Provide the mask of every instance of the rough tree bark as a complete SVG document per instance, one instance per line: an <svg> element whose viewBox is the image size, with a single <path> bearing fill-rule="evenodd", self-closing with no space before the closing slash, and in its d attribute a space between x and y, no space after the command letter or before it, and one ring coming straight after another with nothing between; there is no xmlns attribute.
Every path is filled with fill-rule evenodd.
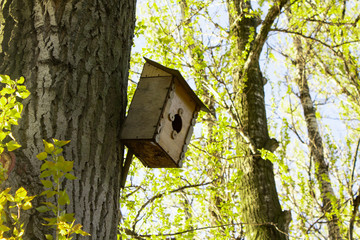
<svg viewBox="0 0 360 240"><path fill-rule="evenodd" d="M335 196L330 180L330 174L328 164L325 159L322 138L319 129L316 117L316 111L310 95L310 90L308 84L306 70L306 55L302 47L302 43L299 37L293 37L296 53L296 58L295 62L297 69L298 76L297 77L296 82L298 86L300 94L300 99L308 132L309 142L308 146L310 151L311 160L315 165L315 176L319 187L323 213L324 213L327 220L328 231L330 240L342 239L339 226L339 220L337 216L333 211L333 204L331 201Z"/></svg>
<svg viewBox="0 0 360 240"><path fill-rule="evenodd" d="M119 217L119 161L123 156L123 148L119 140L119 132L125 113L129 62L135 21L135 0L0 0L0 73L10 75L13 79L24 76L31 95L24 103L23 117L15 133L16 138L23 147L16 152L16 166L7 183L15 188L23 185L32 195L38 194L43 190L39 181L39 173L40 161L36 159L35 155L43 150L42 139L49 140L53 138L72 141L64 150L65 159L74 161L75 174L79 179L64 184L71 198L71 204L68 208L68 212L74 212L77 219L91 235L91 239L116 239ZM33 209L21 217L25 220L25 239L43 239L46 231L42 225L42 216ZM34 200L35 207L42 199Z"/></svg>
<svg viewBox="0 0 360 240"><path fill-rule="evenodd" d="M244 154L244 158L239 160L239 168L243 171L244 175L241 179L239 192L241 200L241 208L242 220L246 225L246 235L247 239L286 239L291 216L289 211L282 211L277 194L273 170L273 164L269 161L261 158L258 149L264 148L273 152L277 147L277 141L269 137L266 115L264 96L264 79L261 72L259 64L259 58L262 49L274 20L279 16L281 10L287 2L287 0L274 1L265 18L258 33L256 33L256 27L261 23L257 16L252 15L250 1L242 0L227 0L230 16L231 33L235 43L234 55L240 63L238 68L234 70L234 88L236 96L234 100L237 108L238 122L238 152Z"/></svg>

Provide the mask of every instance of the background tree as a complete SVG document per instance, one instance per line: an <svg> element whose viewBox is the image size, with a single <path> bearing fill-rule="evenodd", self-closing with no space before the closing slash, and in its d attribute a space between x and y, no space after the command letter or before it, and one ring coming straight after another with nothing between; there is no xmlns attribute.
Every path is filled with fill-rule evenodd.
<svg viewBox="0 0 360 240"><path fill-rule="evenodd" d="M351 211L357 190L352 190L348 183L351 181L357 156L357 143L352 137L353 131L352 126L346 130L346 125L353 125L351 119L342 117L348 111L341 107L344 103L352 105L357 102L348 95L344 98L343 90L341 90L344 86L354 93L352 86L347 84L355 75L331 74L330 68L337 72L342 72L343 64L349 66L347 61L344 61L344 55L353 55L347 48L358 49L359 32L353 30L353 26L357 24L357 14L350 8L359 6L351 2L323 2L320 6L315 2L298 2L292 5L291 13L286 30L282 28L277 30L288 33L293 39L293 45L286 50L282 47L281 53L296 66L296 70L286 74L289 89L290 109L288 121L289 130L296 136L300 148L307 145L309 150L304 150L305 167L303 163L297 164L299 171L306 171L308 176L302 175L297 184L306 186L297 195L306 197L306 202L293 199L291 200L299 211L295 211L297 220L294 224L302 230L302 234L313 234L319 238L338 239L348 237L353 240L351 227L352 217ZM295 104L302 104L304 119L299 121L298 109ZM340 137L337 132L339 128L347 133ZM329 60L331 55L330 65L324 65L325 59ZM307 211L308 203L314 210ZM296 157L289 152L289 159ZM289 183L284 183L288 192ZM298 91L294 85L298 85ZM323 228L326 222L327 227ZM291 164L292 160L287 160Z"/></svg>
<svg viewBox="0 0 360 240"><path fill-rule="evenodd" d="M287 237L293 239L302 238L335 239L341 236L356 239L359 201L357 164L359 144L358 71L357 55L359 46L358 15L359 4L354 1L289 1L280 12L270 11L275 4L271 1L186 1L151 1L140 5L139 23L135 34L148 45L133 55L132 90L135 86L137 70L142 64L139 58L143 55L180 70L213 110L217 119L200 114L202 129L196 131L183 170L141 170L141 166L136 161L123 196L123 209L124 220L121 226L125 233L139 239L173 237L177 239L202 239L206 238L227 239L241 239L245 233L251 234L251 228L258 229L286 231L284 219L276 219L278 223L283 223L283 230L269 216L275 212L282 213L280 206L269 214L251 216L262 218L260 225L254 224L253 219L246 218L246 208L242 201L247 198L239 194L243 189L243 182L250 177L243 164L245 157L261 158L250 154L252 142L255 150L262 147L273 151L272 145L263 143L275 137L280 143L275 155L268 151L261 151L262 157L272 162L260 161L270 169L272 164L277 185L278 197L283 209L291 209L292 219ZM309 117L303 115L298 85L300 57L305 68L304 73L309 87L307 104L312 107L312 120L317 122L317 133L308 131ZM262 98L260 79L264 85L266 105L246 108L250 102L251 97ZM322 170L313 156L322 149L324 158ZM266 43L257 45L255 39L265 32ZM261 191L266 189L259 185L258 199L270 201ZM295 36L301 41L302 55L298 54ZM261 115L263 120L251 125L249 120ZM250 131L256 137L256 131L263 132L256 138L245 138ZM323 143L316 142L316 149L312 144L315 134ZM271 15L275 20L271 23L266 21ZM289 18L281 11L291 11ZM333 187L334 194L324 194L324 189L330 193ZM242 23L236 28L231 22ZM249 195L257 192L253 190L245 192ZM252 57L256 60L249 69ZM328 175L318 174L325 169Z"/></svg>
<svg viewBox="0 0 360 240"><path fill-rule="evenodd" d="M125 113L129 60L135 22L135 0L120 1L116 0L104 1L40 1L2 0L0 12L0 72L10 75L13 79L24 76L31 95L24 103L23 117L14 134L23 147L16 152L16 165L7 183L15 189L23 185L33 196L43 191L39 178L40 172L40 164L35 155L43 150L42 140L53 138L71 140L71 144L65 149L64 154L67 159L74 161L75 174L79 179L66 183L63 187L67 189L72 203L67 210L74 213L77 220L83 224L84 230L90 233L92 239L116 239L119 216L119 161L123 156L123 149L119 139L119 132ZM42 215L34 210L25 216L25 239L45 239L44 234L50 232L42 224ZM41 199L33 203L36 208Z"/></svg>

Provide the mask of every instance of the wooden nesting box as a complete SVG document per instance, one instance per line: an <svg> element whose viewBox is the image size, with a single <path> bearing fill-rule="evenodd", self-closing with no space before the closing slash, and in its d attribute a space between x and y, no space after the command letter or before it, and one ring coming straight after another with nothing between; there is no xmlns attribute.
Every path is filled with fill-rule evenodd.
<svg viewBox="0 0 360 240"><path fill-rule="evenodd" d="M123 142L142 162L146 166L152 168L176 168L181 167L189 141L191 137L198 113L201 110L209 112L208 109L195 94L181 75L179 71L165 67L155 62L145 58L146 62L143 69L141 76L121 132L121 138Z"/></svg>

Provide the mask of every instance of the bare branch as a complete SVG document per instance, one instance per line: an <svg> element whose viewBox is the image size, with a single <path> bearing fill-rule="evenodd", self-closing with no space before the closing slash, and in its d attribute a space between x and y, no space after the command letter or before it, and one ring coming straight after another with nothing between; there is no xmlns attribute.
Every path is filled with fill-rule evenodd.
<svg viewBox="0 0 360 240"><path fill-rule="evenodd" d="M157 199L162 197L166 195L168 193L163 192L156 195L147 200L147 202L142 205L135 218L134 221L132 228L132 231L135 232L136 224L140 221L140 217L139 219L141 213L147 206L148 205L153 202ZM211 184L217 180L217 179L212 180L214 181L197 184L183 186L173 190L169 191L168 194L174 193L177 192L182 191L189 188L195 188L201 186L205 186Z"/></svg>
<svg viewBox="0 0 360 240"><path fill-rule="evenodd" d="M271 222L263 223L241 223L243 222L238 223L234 222L236 223L223 224L214 226L209 226L196 228L188 229L186 230L173 233L152 234L139 234L132 230L126 228L122 228L125 232L125 233L134 237L136 238L134 239L139 239L144 240L144 238L158 237L163 236L174 236L196 231L200 231L209 229L220 228L230 226L247 225L260 226L264 226L269 225L275 227L276 230L283 234L287 236L291 236L290 235L279 229L276 224Z"/></svg>

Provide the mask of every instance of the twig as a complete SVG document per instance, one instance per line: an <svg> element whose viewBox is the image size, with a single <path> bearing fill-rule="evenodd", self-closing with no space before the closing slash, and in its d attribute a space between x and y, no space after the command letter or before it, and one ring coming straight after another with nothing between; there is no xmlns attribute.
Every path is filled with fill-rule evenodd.
<svg viewBox="0 0 360 240"><path fill-rule="evenodd" d="M141 213L146 207L148 205L157 199L162 197L167 194L164 192L165 193L160 193L147 200L147 202L141 206L141 207L136 216L134 220L134 223L132 227L132 231L135 232L136 225L140 220L139 218ZM197 184L183 186L176 189L172 190L168 192L169 194L184 190L184 189L193 188L201 186L205 186L211 184L216 181L217 181L217 179L213 179L215 180L209 182Z"/></svg>
<svg viewBox="0 0 360 240"><path fill-rule="evenodd" d="M357 144L357 146L354 157L352 169L350 183L351 190L353 186L353 182L355 169L357 158L358 153L360 144L360 137Z"/></svg>

